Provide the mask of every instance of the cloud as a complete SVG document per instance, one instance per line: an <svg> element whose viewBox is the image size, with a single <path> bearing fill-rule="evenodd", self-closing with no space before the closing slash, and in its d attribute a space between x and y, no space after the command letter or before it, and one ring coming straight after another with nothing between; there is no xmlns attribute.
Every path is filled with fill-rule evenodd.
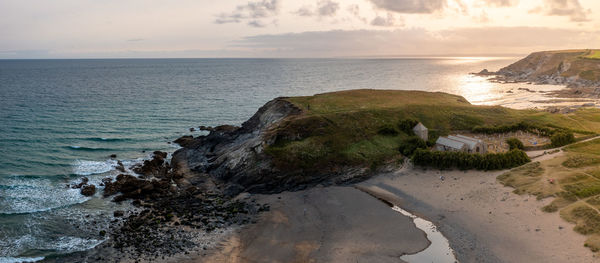
<svg viewBox="0 0 600 263"><path fill-rule="evenodd" d="M396 24L396 20L392 13L387 13L387 17L377 16L371 21L371 25L375 26L390 27L395 26Z"/></svg>
<svg viewBox="0 0 600 263"><path fill-rule="evenodd" d="M483 3L490 6L505 7L513 6L518 4L519 1L517 0L482 0Z"/></svg>
<svg viewBox="0 0 600 263"><path fill-rule="evenodd" d="M312 10L311 6L304 6L292 13L300 16L307 17L315 16L324 17L332 17L336 14L340 7L339 3L329 0L320 0L317 4L315 11Z"/></svg>
<svg viewBox="0 0 600 263"><path fill-rule="evenodd" d="M298 16L309 17L314 15L314 12L312 11L310 6L304 6L300 8L296 11L291 13L298 15Z"/></svg>
<svg viewBox="0 0 600 263"><path fill-rule="evenodd" d="M317 8L319 16L334 16L340 7L339 3L331 1L332 0L322 0L318 2L318 8Z"/></svg>
<svg viewBox="0 0 600 263"><path fill-rule="evenodd" d="M542 13L546 15L555 16L565 16L569 17L571 21L576 22L585 22L591 20L587 17L592 11L588 9L587 10L580 4L579 0L545 0L543 6L540 6L530 11L530 13Z"/></svg>
<svg viewBox="0 0 600 263"><path fill-rule="evenodd" d="M442 9L446 6L447 2L446 0L368 0L371 2L377 7L385 10L400 13L432 13Z"/></svg>
<svg viewBox="0 0 600 263"><path fill-rule="evenodd" d="M278 15L280 8L280 0L264 0L260 1L249 2L244 5L238 5L235 10L229 13L222 13L218 15L214 22L217 24L235 23L239 23L243 21L248 21L248 25L256 27L263 27L258 25L264 25L259 19L272 17Z"/></svg>
<svg viewBox="0 0 600 263"><path fill-rule="evenodd" d="M347 11L351 14L357 19L365 23L367 23L367 19L364 17L360 15L360 9L359 5L353 4L355 5L350 5L347 7Z"/></svg>
<svg viewBox="0 0 600 263"><path fill-rule="evenodd" d="M250 26L258 28L261 28L266 26L267 25L259 20L252 20L247 23Z"/></svg>
<svg viewBox="0 0 600 263"><path fill-rule="evenodd" d="M238 41L232 46L239 50L252 50L253 56L264 57L338 57L371 56L418 55L480 55L503 54L526 54L537 50L583 48L600 45L600 31L586 31L540 27L488 27L486 28L464 28L436 31L432 31L416 28L410 28L391 30L347 30L317 31L271 35L260 35L247 37Z"/></svg>

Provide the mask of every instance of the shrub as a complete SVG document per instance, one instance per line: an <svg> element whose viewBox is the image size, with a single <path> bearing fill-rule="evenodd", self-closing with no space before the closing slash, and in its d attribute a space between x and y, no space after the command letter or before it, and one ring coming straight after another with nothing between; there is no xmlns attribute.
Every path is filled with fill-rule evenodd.
<svg viewBox="0 0 600 263"><path fill-rule="evenodd" d="M411 119L405 119L400 121L398 126L400 130L408 135L414 135L414 133L413 128L419 123L417 120Z"/></svg>
<svg viewBox="0 0 600 263"><path fill-rule="evenodd" d="M512 168L522 165L531 161L529 157L522 150L512 150L506 153L475 154L471 154L463 152L453 152L433 151L422 149L417 149L414 153L412 160L415 165L424 166L431 166L440 169L458 168L462 170L474 169L483 170L494 170Z"/></svg>
<svg viewBox="0 0 600 263"><path fill-rule="evenodd" d="M573 134L574 133L567 132L561 131L563 132L558 132L552 135L550 139L551 139L551 145L554 147L560 147L565 145L570 144L575 142L575 138Z"/></svg>
<svg viewBox="0 0 600 263"><path fill-rule="evenodd" d="M491 134L512 132L519 131L525 131L533 133L542 136L550 136L555 133L555 130L545 127L524 122L520 122L515 124L510 125L492 126L476 126L472 128L472 132L476 133L480 133Z"/></svg>
<svg viewBox="0 0 600 263"><path fill-rule="evenodd" d="M378 131L378 134L386 136L394 136L398 135L398 130L392 126L390 125L387 125L380 127Z"/></svg>
<svg viewBox="0 0 600 263"><path fill-rule="evenodd" d="M400 144L399 150L404 156L411 157L417 149L426 149L427 147L427 143L423 140L421 138L414 136L412 136L402 141Z"/></svg>
<svg viewBox="0 0 600 263"><path fill-rule="evenodd" d="M509 146L509 149L512 150L516 149L520 150L522 150L524 149L524 145L519 139L515 138L510 138L506 140L506 142Z"/></svg>

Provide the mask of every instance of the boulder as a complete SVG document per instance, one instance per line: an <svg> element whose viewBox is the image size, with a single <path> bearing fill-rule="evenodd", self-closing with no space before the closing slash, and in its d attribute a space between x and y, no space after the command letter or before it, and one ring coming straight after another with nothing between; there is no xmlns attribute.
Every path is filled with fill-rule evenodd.
<svg viewBox="0 0 600 263"><path fill-rule="evenodd" d="M175 140L174 143L176 143L183 147L187 147L188 146L193 142L194 138L194 137L190 135L185 135L187 136L183 136Z"/></svg>
<svg viewBox="0 0 600 263"><path fill-rule="evenodd" d="M86 185L81 188L81 194L85 196L91 196L95 194L96 193L96 189L95 185L91 184L93 185Z"/></svg>

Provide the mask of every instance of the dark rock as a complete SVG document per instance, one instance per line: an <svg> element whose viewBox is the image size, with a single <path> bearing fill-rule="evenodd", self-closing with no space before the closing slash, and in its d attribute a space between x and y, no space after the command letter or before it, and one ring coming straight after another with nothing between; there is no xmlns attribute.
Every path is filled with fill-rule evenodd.
<svg viewBox="0 0 600 263"><path fill-rule="evenodd" d="M167 156L167 152L154 151L152 160L145 160L141 166L135 166L131 168L134 172L145 176L164 177L166 176L170 169L169 164L164 160Z"/></svg>
<svg viewBox="0 0 600 263"><path fill-rule="evenodd" d="M125 168L122 162L120 160L118 161L117 162L117 166L114 168L117 170L124 173L125 172Z"/></svg>
<svg viewBox="0 0 600 263"><path fill-rule="evenodd" d="M193 127L189 129L190 132L194 132L195 131L195 127L194 129Z"/></svg>
<svg viewBox="0 0 600 263"><path fill-rule="evenodd" d="M91 196L95 194L96 193L96 189L95 185L91 184L93 185L87 185L82 187L80 192L81 192L82 195L87 196Z"/></svg>
<svg viewBox="0 0 600 263"><path fill-rule="evenodd" d="M113 214L114 216L115 217L122 217L124 215L124 211L120 210L116 210L116 212L115 210Z"/></svg>
<svg viewBox="0 0 600 263"><path fill-rule="evenodd" d="M190 146L194 139L194 137L190 135L186 135L179 138L174 141L173 142L178 144L183 147L185 147Z"/></svg>
<svg viewBox="0 0 600 263"><path fill-rule="evenodd" d="M114 158L112 159L117 158L117 154L112 154L111 153L110 158Z"/></svg>
<svg viewBox="0 0 600 263"><path fill-rule="evenodd" d="M244 191L245 188L242 186L238 184L230 184L224 189L223 193L224 195L229 197L233 197Z"/></svg>

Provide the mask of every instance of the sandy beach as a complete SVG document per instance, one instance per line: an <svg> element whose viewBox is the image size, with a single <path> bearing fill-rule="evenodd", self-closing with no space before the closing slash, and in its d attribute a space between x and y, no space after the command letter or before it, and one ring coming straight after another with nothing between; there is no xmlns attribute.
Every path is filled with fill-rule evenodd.
<svg viewBox="0 0 600 263"><path fill-rule="evenodd" d="M442 171L418 168L404 168L388 174L381 174L354 186L342 187L317 187L309 190L271 195L252 196L260 202L271 203L271 210L261 215L257 223L246 226L234 232L215 249L177 259L181 262L404 262L399 259L401 255L417 253L427 247L430 243L409 218L392 211L388 205L373 196L386 200L434 223L449 241L459 262L595 262L599 260L591 251L583 246L585 237L572 231L573 226L559 217L558 213L544 213L539 209L552 199L538 201L534 197L517 195L496 181L496 177L504 172L456 171Z"/></svg>
<svg viewBox="0 0 600 263"><path fill-rule="evenodd" d="M535 197L512 194L512 188L501 186L495 178L503 172L451 171L422 170L424 169L406 169L387 175L381 175L359 185L387 198L391 198L405 209L433 221L449 240L460 262L597 262L598 260L591 251L583 246L585 237L572 231L573 225L561 219L557 213L543 213L540 208L549 203L551 199L538 201ZM441 175L446 180L440 180Z"/></svg>

